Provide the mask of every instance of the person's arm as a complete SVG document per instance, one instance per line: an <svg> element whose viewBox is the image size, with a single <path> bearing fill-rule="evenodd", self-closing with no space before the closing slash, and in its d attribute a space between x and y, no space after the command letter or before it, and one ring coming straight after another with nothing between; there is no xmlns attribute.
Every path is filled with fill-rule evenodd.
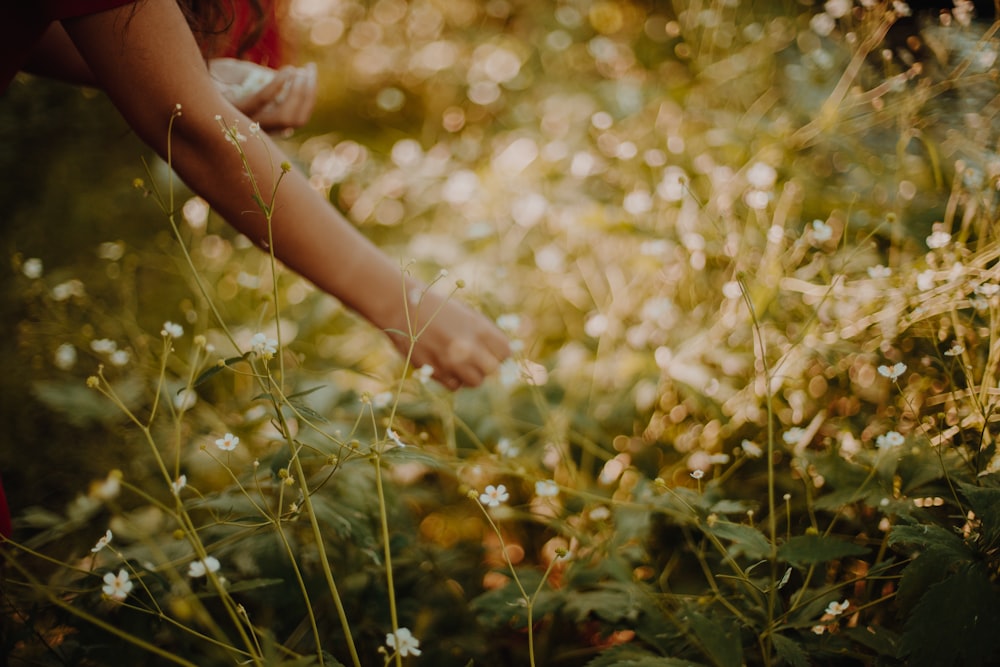
<svg viewBox="0 0 1000 667"><path fill-rule="evenodd" d="M261 246L269 239L265 218L253 203L251 188L236 150L227 141L215 117L237 124L249 136L249 119L232 106L213 85L193 36L174 0L145 0L131 8L112 10L64 21L65 28L96 79L136 133L163 157L168 152L167 122L179 103L184 114L175 122L170 146L173 166L184 181L210 203L231 224ZM407 330L404 295L422 287L410 279L406 288L400 267L375 247L310 186L305 176L293 170L282 179L272 219L273 248L280 260L383 330ZM415 346L412 364L434 366L436 378L449 388L478 385L510 352L507 339L489 319L456 301L428 292L418 313L413 313L415 328L422 328L437 311ZM264 193L270 193L285 159L278 147L263 133L242 143L249 166ZM405 351L409 341L391 335L398 348Z"/></svg>
<svg viewBox="0 0 1000 667"><path fill-rule="evenodd" d="M208 61L214 83L228 100L267 131L299 128L308 122L315 105L317 90L315 66L310 63L303 67L287 66L275 70L246 61L230 58L213 58ZM53 22L32 51L23 69L30 73L74 84L95 87L100 85L90 68L61 24ZM265 75L261 84L254 85L250 80L256 75Z"/></svg>
<svg viewBox="0 0 1000 667"><path fill-rule="evenodd" d="M88 86L96 86L92 72L61 25L57 23L52 23L32 50L27 61L23 67L24 71L41 76L57 79L69 83Z"/></svg>

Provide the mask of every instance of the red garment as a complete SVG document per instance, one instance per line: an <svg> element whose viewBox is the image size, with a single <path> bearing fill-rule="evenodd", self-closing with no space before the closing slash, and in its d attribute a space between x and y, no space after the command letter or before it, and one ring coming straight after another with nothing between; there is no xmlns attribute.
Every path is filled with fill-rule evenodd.
<svg viewBox="0 0 1000 667"><path fill-rule="evenodd" d="M32 50L37 44L51 23L63 19L73 18L111 9L132 3L137 0L1 0L0 5L0 91L5 90L26 61Z"/></svg>
<svg viewBox="0 0 1000 667"><path fill-rule="evenodd" d="M264 66L279 68L283 61L283 47L278 26L275 3L264 0L263 4L263 20L262 31L256 42L242 53L238 52L240 40L252 29L257 18L246 3L238 1L234 3L234 19L228 31L229 45L220 56L238 58L251 61Z"/></svg>

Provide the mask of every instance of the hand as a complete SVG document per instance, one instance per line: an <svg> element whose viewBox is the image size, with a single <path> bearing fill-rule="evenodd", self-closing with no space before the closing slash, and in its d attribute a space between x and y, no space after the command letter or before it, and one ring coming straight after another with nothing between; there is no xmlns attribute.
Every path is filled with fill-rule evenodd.
<svg viewBox="0 0 1000 667"><path fill-rule="evenodd" d="M267 131L294 129L302 126L309 120L316 102L317 90L316 68L314 62L302 67L288 66L275 70L246 61L229 58L216 58L209 62L210 73L220 92L236 107Z"/></svg>
<svg viewBox="0 0 1000 667"><path fill-rule="evenodd" d="M411 364L418 368L428 364L434 369L433 378L449 389L478 386L489 375L512 353L507 337L486 317L453 298L447 298L426 289L419 300L419 307L412 309L410 315L412 331L417 336L410 359ZM390 331L390 337L403 355L409 352L410 338ZM406 325L398 328L406 332Z"/></svg>

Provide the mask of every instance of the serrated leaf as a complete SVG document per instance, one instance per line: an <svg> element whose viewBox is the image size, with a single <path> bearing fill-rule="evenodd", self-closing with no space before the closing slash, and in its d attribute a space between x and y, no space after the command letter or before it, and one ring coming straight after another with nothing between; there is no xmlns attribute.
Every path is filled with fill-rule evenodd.
<svg viewBox="0 0 1000 667"><path fill-rule="evenodd" d="M950 574L956 568L969 562L971 554L966 549L956 550L935 545L926 548L903 570L897 593L897 602L902 610L907 611L915 604L929 587L939 582Z"/></svg>
<svg viewBox="0 0 1000 667"><path fill-rule="evenodd" d="M960 664L964 667L993 664L1000 635L995 631L1000 624L1000 606L995 588L983 568L976 565L963 567L952 575L936 583L928 588L908 618L902 640L901 654L908 657L907 664L911 667L937 667L944 665Z"/></svg>
<svg viewBox="0 0 1000 667"><path fill-rule="evenodd" d="M957 559L968 560L971 554L968 548L960 537L952 531L933 524L906 524L894 526L889 535L888 544L894 547L900 545L911 545L922 551L932 548L938 549L950 554Z"/></svg>
<svg viewBox="0 0 1000 667"><path fill-rule="evenodd" d="M994 547L1000 539L1000 488L976 486L969 484L960 484L960 488L980 523L986 548Z"/></svg>
<svg viewBox="0 0 1000 667"><path fill-rule="evenodd" d="M818 535L802 535L793 537L779 547L778 552L779 559L798 566L817 564L831 561L850 556L859 556L870 552L867 548L835 537Z"/></svg>
<svg viewBox="0 0 1000 667"><path fill-rule="evenodd" d="M730 552L733 556L741 554L752 560L759 560L769 558L771 551L771 546L769 541L760 530L744 524L739 524L727 521L716 521L705 528L705 532L731 543Z"/></svg>
<svg viewBox="0 0 1000 667"><path fill-rule="evenodd" d="M778 657L784 662L795 667L809 667L810 663L808 654L797 641L780 634L773 634L771 637L773 645Z"/></svg>
<svg viewBox="0 0 1000 667"><path fill-rule="evenodd" d="M582 622L594 616L609 623L617 623L623 621L636 619L640 611L637 601L637 593L628 585L609 583L597 590L576 592L567 595L565 607L566 613L571 615L577 622Z"/></svg>
<svg viewBox="0 0 1000 667"><path fill-rule="evenodd" d="M878 625L865 627L849 627L841 629L841 634L853 641L874 651L881 656L894 657L898 654L900 639L898 634Z"/></svg>

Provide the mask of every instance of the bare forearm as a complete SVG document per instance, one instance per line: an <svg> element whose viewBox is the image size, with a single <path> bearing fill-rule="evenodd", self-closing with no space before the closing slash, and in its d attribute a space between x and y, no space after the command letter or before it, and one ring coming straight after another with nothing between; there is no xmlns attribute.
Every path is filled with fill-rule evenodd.
<svg viewBox="0 0 1000 667"><path fill-rule="evenodd" d="M250 133L250 121L223 97L212 81L196 43L174 0L145 0L126 16L118 9L65 21L67 32L95 78L137 134L171 163L181 178L207 200L227 221L261 246L271 247L282 262L337 298L383 330L406 330L409 323L420 339L391 334L394 343L417 365L429 364L435 368L435 376L451 388L476 385L511 352L504 336L487 318L456 301L426 292L416 314L406 300L416 283L404 283L400 267L365 238L296 171L281 176L284 156L267 135ZM217 117L240 129L242 156L227 138ZM255 201L253 184L271 214L266 216ZM178 104L182 110L167 133Z"/></svg>

